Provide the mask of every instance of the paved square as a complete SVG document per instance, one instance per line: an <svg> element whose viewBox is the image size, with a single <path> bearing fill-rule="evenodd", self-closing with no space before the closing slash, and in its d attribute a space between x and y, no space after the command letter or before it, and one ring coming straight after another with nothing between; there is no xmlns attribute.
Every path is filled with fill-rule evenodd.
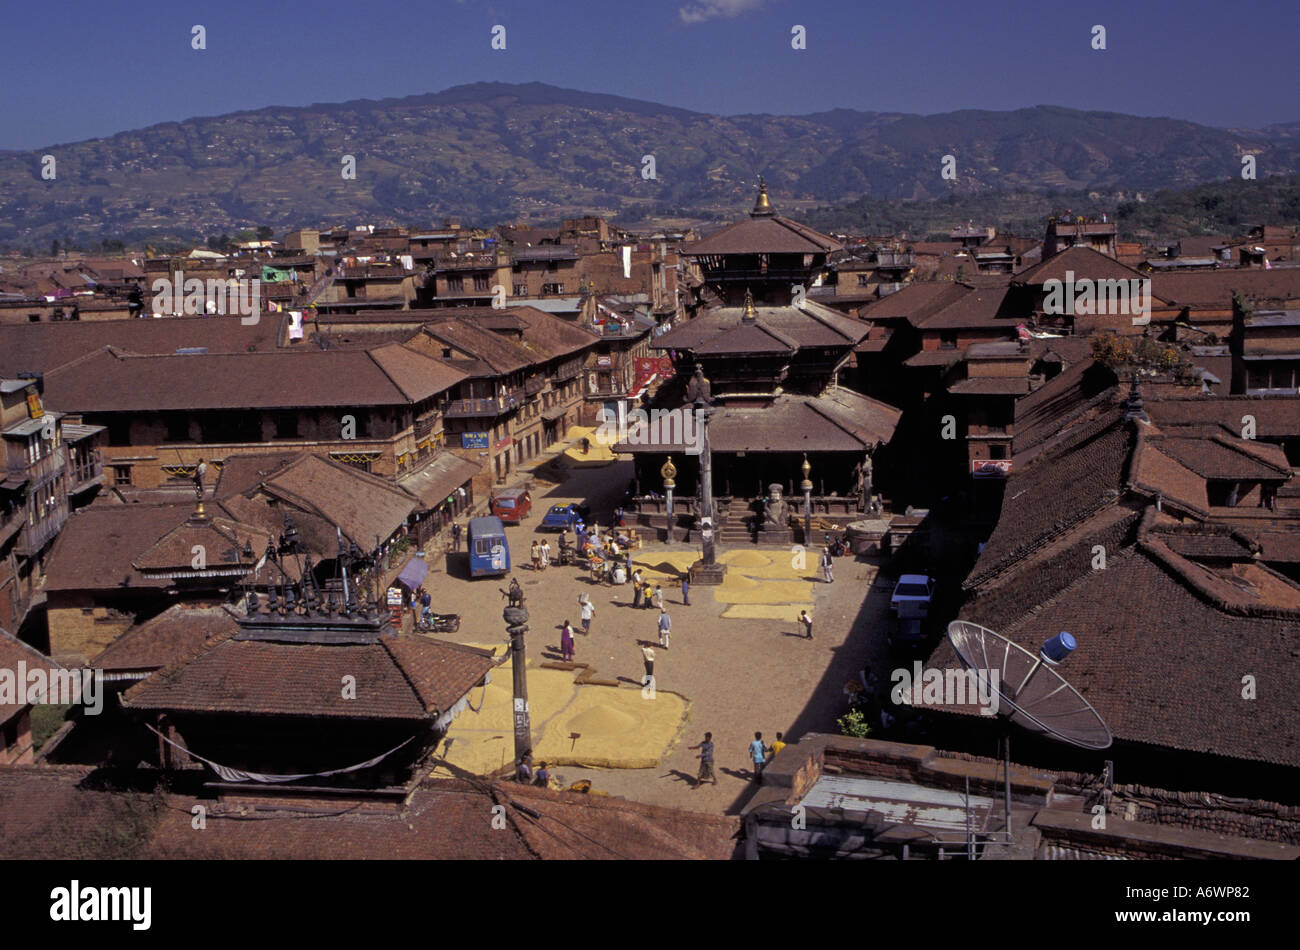
<svg viewBox="0 0 1300 950"><path fill-rule="evenodd" d="M533 538L551 536L535 530L549 505L588 501L598 522L606 525L630 478L630 463L618 461L569 469L563 484L535 489L532 516L506 532L531 619L527 647L535 759L612 760L635 766L658 760L654 768L588 768L566 764L552 770L566 783L588 777L597 790L646 802L709 811L735 811L753 787L745 748L759 730L767 743L781 730L789 742L810 731L833 732L846 705L844 686L868 662L883 671L886 653L888 589L875 583L878 567L864 559L838 558L835 583L825 585L817 576L815 551L802 562L788 549L742 546L719 553L729 572L721 588L691 587L689 607L682 604L679 572L700 556L697 545L653 543L634 552L633 562L652 582L662 585L673 628L669 650L659 646L656 609L633 609L631 585L609 586L593 583L583 569L573 566L531 571L527 550ZM458 642L504 647L506 636L501 615L506 578L468 580L464 552L433 563L427 585L436 610L462 614ZM495 769L512 761L513 740L509 725L510 672L507 662L484 693L482 712L463 711L451 728L450 763L474 771ZM597 678L620 681L618 687L574 684L575 671L542 668L543 663L559 661L559 629L567 619L575 628L575 662L591 665ZM708 730L714 734L718 785L694 788L698 754L690 749ZM643 699L642 644L655 647L657 696ZM581 633L578 597L588 593L596 608L590 636ZM796 618L804 608L814 619L814 640L805 639Z"/></svg>

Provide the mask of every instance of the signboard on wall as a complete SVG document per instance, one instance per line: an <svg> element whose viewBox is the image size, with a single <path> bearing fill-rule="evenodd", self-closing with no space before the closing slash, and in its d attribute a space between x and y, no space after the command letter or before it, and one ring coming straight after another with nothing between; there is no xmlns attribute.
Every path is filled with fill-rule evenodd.
<svg viewBox="0 0 1300 950"><path fill-rule="evenodd" d="M487 449L489 446L489 434L486 432L465 432L461 434L461 447L467 449Z"/></svg>

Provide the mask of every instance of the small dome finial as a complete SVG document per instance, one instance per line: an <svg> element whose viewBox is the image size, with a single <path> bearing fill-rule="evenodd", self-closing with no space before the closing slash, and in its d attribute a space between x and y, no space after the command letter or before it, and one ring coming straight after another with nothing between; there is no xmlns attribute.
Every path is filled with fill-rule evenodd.
<svg viewBox="0 0 1300 950"><path fill-rule="evenodd" d="M774 214L774 210L772 206L768 195L764 178L760 174L759 190L754 207L751 212L751 216L770 216Z"/></svg>
<svg viewBox="0 0 1300 950"><path fill-rule="evenodd" d="M749 324L755 323L757 316L757 312L755 308L751 290L747 288L745 293L743 314L742 315L742 322Z"/></svg>

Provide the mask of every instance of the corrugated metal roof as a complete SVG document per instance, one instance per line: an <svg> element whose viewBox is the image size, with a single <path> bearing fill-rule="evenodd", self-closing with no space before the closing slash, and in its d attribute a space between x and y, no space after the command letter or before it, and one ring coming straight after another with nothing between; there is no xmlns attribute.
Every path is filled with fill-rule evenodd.
<svg viewBox="0 0 1300 950"><path fill-rule="evenodd" d="M969 827L978 832L984 830L994 809L994 802L990 798L930 787L876 779L823 775L806 794L801 803L804 807L880 813L888 823L906 825L920 828L966 833L969 809Z"/></svg>

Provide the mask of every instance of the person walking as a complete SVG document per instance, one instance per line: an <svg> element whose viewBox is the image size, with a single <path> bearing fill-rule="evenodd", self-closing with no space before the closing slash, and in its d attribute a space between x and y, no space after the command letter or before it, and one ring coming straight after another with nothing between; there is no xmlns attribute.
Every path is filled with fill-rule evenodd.
<svg viewBox="0 0 1300 950"><path fill-rule="evenodd" d="M783 739L783 732L777 732L775 740L772 743L770 747L770 758L774 758L786 745Z"/></svg>
<svg viewBox="0 0 1300 950"><path fill-rule="evenodd" d="M681 590L684 606L690 606L689 593L690 588L688 575L683 574L681 581Z"/></svg>
<svg viewBox="0 0 1300 950"><path fill-rule="evenodd" d="M698 744L688 748L693 749L699 749L700 767L696 782L693 788L698 788L707 780L716 786L717 782L714 770L714 745L711 732L705 732L703 740Z"/></svg>
<svg viewBox="0 0 1300 950"><path fill-rule="evenodd" d="M562 659L566 662L573 662L574 650L573 630L569 621L566 619L561 629L561 637L560 635Z"/></svg>
<svg viewBox="0 0 1300 950"><path fill-rule="evenodd" d="M664 597L661 585L657 585L653 594L653 606L661 610L661 612L664 608Z"/></svg>
<svg viewBox="0 0 1300 950"><path fill-rule="evenodd" d="M551 550L548 539L544 539L540 546L540 559L541 567L543 571L549 566Z"/></svg>
<svg viewBox="0 0 1300 950"><path fill-rule="evenodd" d="M801 610L798 621L804 629L805 637L811 640L813 636L812 634L813 622L811 618L805 610Z"/></svg>
<svg viewBox="0 0 1300 950"><path fill-rule="evenodd" d="M661 608L658 620L658 626L659 642L664 649L669 649L669 640L671 629L671 620L669 615L665 608Z"/></svg>
<svg viewBox="0 0 1300 950"><path fill-rule="evenodd" d="M761 782L762 774L766 761L766 757L764 745L761 732L755 732L755 738L749 745L749 754L753 763L753 771L755 780Z"/></svg>
<svg viewBox="0 0 1300 950"><path fill-rule="evenodd" d="M462 529L459 523L453 523L451 531L452 545L452 553L459 553Z"/></svg>
<svg viewBox="0 0 1300 950"><path fill-rule="evenodd" d="M825 582L829 584L833 582L833 559L829 545L823 549L821 564Z"/></svg>
<svg viewBox="0 0 1300 950"><path fill-rule="evenodd" d="M632 605L634 609L639 609L642 605L643 593L643 583L640 571L639 569L632 574L633 595L634 599Z"/></svg>
<svg viewBox="0 0 1300 950"><path fill-rule="evenodd" d="M540 562L541 560L540 545L535 539L531 544L530 553L533 571L538 571L541 569Z"/></svg>
<svg viewBox="0 0 1300 950"><path fill-rule="evenodd" d="M649 686L653 680L654 675L655 655L653 647L647 644L642 647L643 662L645 671L645 678L643 681L643 686Z"/></svg>
<svg viewBox="0 0 1300 950"><path fill-rule="evenodd" d="M582 603L581 612L581 620L584 632L584 635L590 635L591 623L594 616L594 604L588 599Z"/></svg>

